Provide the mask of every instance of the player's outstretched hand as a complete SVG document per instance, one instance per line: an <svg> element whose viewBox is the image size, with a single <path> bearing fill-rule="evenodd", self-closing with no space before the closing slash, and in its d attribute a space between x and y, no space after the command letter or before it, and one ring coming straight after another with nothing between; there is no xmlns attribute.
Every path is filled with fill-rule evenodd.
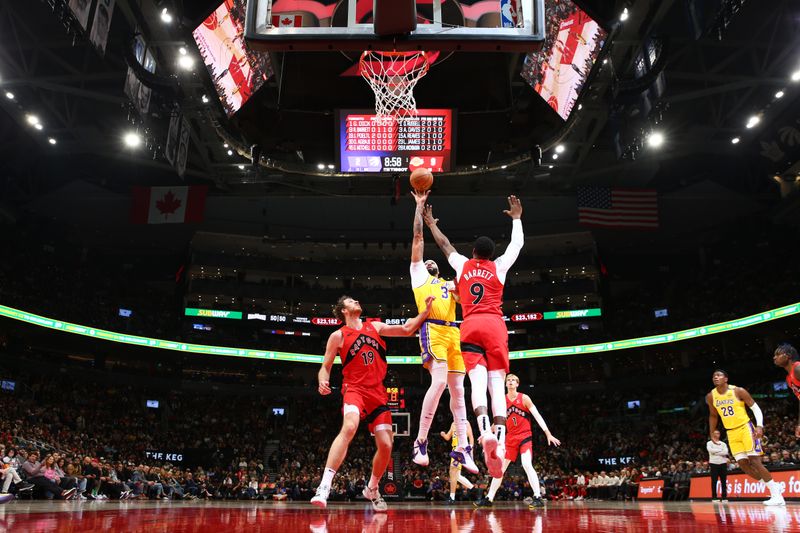
<svg viewBox="0 0 800 533"><path fill-rule="evenodd" d="M330 382L328 381L320 381L319 383L318 390L321 395L326 395L331 394L332 390L330 387Z"/></svg>
<svg viewBox="0 0 800 533"><path fill-rule="evenodd" d="M502 211L513 219L520 219L522 215L522 207L521 202L516 196L512 195L508 197L509 209Z"/></svg>
<svg viewBox="0 0 800 533"><path fill-rule="evenodd" d="M556 438L551 434L548 432L546 435L548 443L548 445L553 445L557 447L559 447L561 444L560 440Z"/></svg>
<svg viewBox="0 0 800 533"><path fill-rule="evenodd" d="M418 206L424 207L428 197L431 191L429 190L422 192L417 191L412 189L411 193L415 200Z"/></svg>
<svg viewBox="0 0 800 533"><path fill-rule="evenodd" d="M432 205L426 205L424 209L423 215L423 219L426 225L426 226L430 227L438 223L438 219L433 217L432 209Z"/></svg>

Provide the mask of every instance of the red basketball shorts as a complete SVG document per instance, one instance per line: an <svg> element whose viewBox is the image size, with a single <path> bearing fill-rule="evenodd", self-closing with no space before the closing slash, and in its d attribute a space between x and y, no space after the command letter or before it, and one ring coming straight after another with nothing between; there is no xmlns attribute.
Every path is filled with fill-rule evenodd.
<svg viewBox="0 0 800 533"><path fill-rule="evenodd" d="M523 436L525 435L514 436L507 435L505 445L505 458L512 462L515 462L518 456L525 453L527 451L532 451L532 435Z"/></svg>
<svg viewBox="0 0 800 533"><path fill-rule="evenodd" d="M367 422L369 431L373 433L377 430L386 429L387 424L390 431L392 428L392 420L391 413L387 405L388 398L385 387L377 388L364 388L352 385L343 384L342 390L343 398L343 414L347 413L348 405L358 409L360 420Z"/></svg>
<svg viewBox="0 0 800 533"><path fill-rule="evenodd" d="M508 350L508 330L502 317L494 314L473 314L464 319L460 327L461 335L461 349L464 359L467 373L480 364L484 366L489 370L510 370Z"/></svg>

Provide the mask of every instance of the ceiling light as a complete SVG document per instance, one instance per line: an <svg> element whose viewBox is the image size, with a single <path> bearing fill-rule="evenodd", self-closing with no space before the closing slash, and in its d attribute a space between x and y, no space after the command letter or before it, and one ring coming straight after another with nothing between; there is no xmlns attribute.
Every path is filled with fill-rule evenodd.
<svg viewBox="0 0 800 533"><path fill-rule="evenodd" d="M800 81L800 70L797 70L791 74L791 80L796 82L799 81Z"/></svg>
<svg viewBox="0 0 800 533"><path fill-rule="evenodd" d="M243 164L239 164L238 167L240 170L244 170L245 166Z"/></svg>
<svg viewBox="0 0 800 533"><path fill-rule="evenodd" d="M477 165L471 165L472 170L473 169L477 169L478 168Z"/></svg>
<svg viewBox="0 0 800 533"><path fill-rule="evenodd" d="M229 148L229 147L228 143L224 143L223 145L225 149Z"/></svg>
<svg viewBox="0 0 800 533"><path fill-rule="evenodd" d="M6 98L10 100L12 100L16 97L15 96L12 92L8 91L5 94Z"/></svg>
<svg viewBox="0 0 800 533"><path fill-rule="evenodd" d="M138 133L134 132L129 132L125 134L123 139L126 146L131 147L129 148L134 148L140 145L142 141L141 137Z"/></svg>
<svg viewBox="0 0 800 533"><path fill-rule="evenodd" d="M334 165L332 164L328 164L327 167L328 169L332 170L334 169Z"/></svg>
<svg viewBox="0 0 800 533"><path fill-rule="evenodd" d="M205 95L202 95L202 102L205 104L209 103L209 99L207 95L203 94Z"/></svg>
<svg viewBox="0 0 800 533"><path fill-rule="evenodd" d="M620 21L626 21L629 17L629 13L627 8L624 8L624 9L620 16Z"/></svg>
<svg viewBox="0 0 800 533"><path fill-rule="evenodd" d="M603 65L606 65L608 63L608 59L604 59L602 62Z"/></svg>
<svg viewBox="0 0 800 533"><path fill-rule="evenodd" d="M778 99L782 98L784 95L785 94L783 90L781 90L775 93L775 98Z"/></svg>
<svg viewBox="0 0 800 533"><path fill-rule="evenodd" d="M553 160L557 160L559 156L557 153L553 153L555 154L552 154L552 158Z"/></svg>
<svg viewBox="0 0 800 533"><path fill-rule="evenodd" d="M549 165L548 167L549 169L553 169L554 167L554 165Z"/></svg>
<svg viewBox="0 0 800 533"><path fill-rule="evenodd" d="M746 126L748 129L752 128L757 125L760 121L760 117L757 115L752 115L748 120Z"/></svg>
<svg viewBox="0 0 800 533"><path fill-rule="evenodd" d="M648 137L647 141L649 145L654 148L658 148L663 145L665 139L663 134L659 132L652 132Z"/></svg>
<svg viewBox="0 0 800 533"><path fill-rule="evenodd" d="M48 140L49 144L53 145L57 144L57 142L55 138L50 137Z"/></svg>
<svg viewBox="0 0 800 533"><path fill-rule="evenodd" d="M185 47L181 46L179 49L180 56L181 55L187 55L187 51Z"/></svg>
<svg viewBox="0 0 800 533"><path fill-rule="evenodd" d="M561 145L556 146L555 151L556 153L560 154L564 152L565 150L565 149L564 145L563 145L559 144Z"/></svg>
<svg viewBox="0 0 800 533"><path fill-rule="evenodd" d="M43 129L43 125L41 123L37 123L32 126L37 130L40 131Z"/></svg>
<svg viewBox="0 0 800 533"><path fill-rule="evenodd" d="M582 110L582 104L579 104L578 106L578 110Z"/></svg>
<svg viewBox="0 0 800 533"><path fill-rule="evenodd" d="M325 164L321 163L317 165L317 168L320 170L324 170L325 168Z"/></svg>
<svg viewBox="0 0 800 533"><path fill-rule="evenodd" d="M171 13L169 12L167 8L164 8L161 13L160 16L162 22L166 24L171 24L173 21L173 17Z"/></svg>
<svg viewBox="0 0 800 533"><path fill-rule="evenodd" d="M194 66L194 60L191 56L187 55L181 55L178 60L178 66L182 69L188 71L192 70Z"/></svg>
<svg viewBox="0 0 800 533"><path fill-rule="evenodd" d="M233 151L229 149L227 152L227 155L232 156L233 156Z"/></svg>
<svg viewBox="0 0 800 533"><path fill-rule="evenodd" d="M26 115L26 121L31 125L35 125L39 123L39 118L35 115L30 114Z"/></svg>
<svg viewBox="0 0 800 533"><path fill-rule="evenodd" d="M735 137L731 139L731 143L733 144L737 144L739 143L741 139L739 137Z"/></svg>
<svg viewBox="0 0 800 533"><path fill-rule="evenodd" d="M502 164L501 169L506 169L507 167L507 165L503 165Z"/></svg>

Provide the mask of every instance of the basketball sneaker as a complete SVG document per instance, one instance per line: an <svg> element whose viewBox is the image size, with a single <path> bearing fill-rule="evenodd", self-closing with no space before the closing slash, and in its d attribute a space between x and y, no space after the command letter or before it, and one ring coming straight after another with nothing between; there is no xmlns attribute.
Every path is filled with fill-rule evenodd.
<svg viewBox="0 0 800 533"><path fill-rule="evenodd" d="M487 498L483 497L478 500L473 502L473 506L477 508L490 508L493 506L493 502Z"/></svg>
<svg viewBox="0 0 800 533"><path fill-rule="evenodd" d="M429 458L427 453L428 439L425 440L416 440L414 444L414 453L413 462L421 466L429 466Z"/></svg>
<svg viewBox="0 0 800 533"><path fill-rule="evenodd" d="M371 501L373 508L376 512L387 512L387 505L385 501L380 494L377 488L373 489L366 486L362 492L362 495L367 499Z"/></svg>
<svg viewBox="0 0 800 533"><path fill-rule="evenodd" d="M503 459L500 455L500 447L496 436L490 433L488 433L481 437L481 444L483 448L484 461L490 474L493 478L502 478L503 474L502 467Z"/></svg>
<svg viewBox="0 0 800 533"><path fill-rule="evenodd" d="M540 497L536 498L535 497L530 505L529 503L529 509L534 510L532 509L544 508L545 504L544 500Z"/></svg>
<svg viewBox="0 0 800 533"><path fill-rule="evenodd" d="M785 506L785 500L781 494L776 494L778 495L774 495L767 500L762 503L766 506Z"/></svg>
<svg viewBox="0 0 800 533"><path fill-rule="evenodd" d="M327 507L327 499L329 495L330 490L330 486L320 484L317 489L315 496L310 500L311 504L315 506L323 509Z"/></svg>
<svg viewBox="0 0 800 533"><path fill-rule="evenodd" d="M472 448L469 446L463 449L459 447L457 450L450 452L450 456L454 461L455 465L460 465L472 474L478 474L479 470L472 457Z"/></svg>

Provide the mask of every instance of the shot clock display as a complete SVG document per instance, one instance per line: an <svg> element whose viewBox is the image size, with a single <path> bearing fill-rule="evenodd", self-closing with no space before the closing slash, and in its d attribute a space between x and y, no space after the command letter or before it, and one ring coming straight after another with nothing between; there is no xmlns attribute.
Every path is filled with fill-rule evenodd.
<svg viewBox="0 0 800 533"><path fill-rule="evenodd" d="M369 111L359 110L338 110L339 138L339 160L341 172L358 172L371 173L412 171L417 168L428 168L435 172L450 171L452 163L451 158L453 146L453 114L451 109L419 109L416 117L399 120L395 117L380 117Z"/></svg>
<svg viewBox="0 0 800 533"><path fill-rule="evenodd" d="M392 412L396 412L402 410L404 410L406 406L404 396L404 388L393 386L391 387L387 386L386 389L388 397L387 405Z"/></svg>

